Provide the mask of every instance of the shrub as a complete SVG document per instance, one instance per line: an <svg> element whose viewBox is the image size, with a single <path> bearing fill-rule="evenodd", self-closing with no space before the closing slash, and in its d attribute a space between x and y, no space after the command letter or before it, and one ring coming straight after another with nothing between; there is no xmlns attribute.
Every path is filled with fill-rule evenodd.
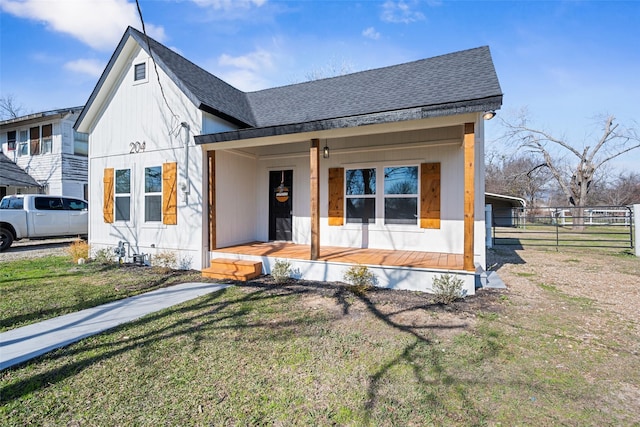
<svg viewBox="0 0 640 427"><path fill-rule="evenodd" d="M283 283L290 279L291 271L291 266L290 262L282 260L276 260L272 269L271 270L271 275L276 283Z"/></svg>
<svg viewBox="0 0 640 427"><path fill-rule="evenodd" d="M92 259L96 262L100 264L109 264L114 263L114 255L111 250L110 250L106 248L102 248L93 252L93 254Z"/></svg>
<svg viewBox="0 0 640 427"><path fill-rule="evenodd" d="M152 261L153 266L160 267L164 269L169 270L173 269L177 266L178 262L178 258L175 252L168 251L163 251L156 254L153 258L153 263Z"/></svg>
<svg viewBox="0 0 640 427"><path fill-rule="evenodd" d="M374 273L370 271L368 267L363 265L353 265L344 273L343 277L344 281L351 285L352 292L361 295L365 293L376 283L376 278Z"/></svg>
<svg viewBox="0 0 640 427"><path fill-rule="evenodd" d="M89 246L87 242L83 240L77 240L72 243L67 249L67 253L71 256L74 263L78 263L78 259L85 259L85 260L89 258Z"/></svg>
<svg viewBox="0 0 640 427"><path fill-rule="evenodd" d="M433 279L432 289L435 296L435 300L437 303L448 304L463 296L462 290L464 284L463 280L450 274L444 274Z"/></svg>

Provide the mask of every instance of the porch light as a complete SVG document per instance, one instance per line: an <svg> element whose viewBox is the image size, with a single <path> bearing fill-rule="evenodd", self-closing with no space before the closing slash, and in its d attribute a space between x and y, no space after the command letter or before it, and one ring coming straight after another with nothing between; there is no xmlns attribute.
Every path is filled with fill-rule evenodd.
<svg viewBox="0 0 640 427"><path fill-rule="evenodd" d="M327 159L328 158L330 157L329 147L327 145L325 141L325 145L323 149L323 158Z"/></svg>
<svg viewBox="0 0 640 427"><path fill-rule="evenodd" d="M488 110L483 113L483 119L486 120L490 120L495 117L496 113L495 110Z"/></svg>

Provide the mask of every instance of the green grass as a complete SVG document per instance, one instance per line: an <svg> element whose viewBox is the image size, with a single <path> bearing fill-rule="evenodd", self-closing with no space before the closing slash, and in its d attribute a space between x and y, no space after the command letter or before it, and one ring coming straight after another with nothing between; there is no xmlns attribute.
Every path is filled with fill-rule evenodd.
<svg viewBox="0 0 640 427"><path fill-rule="evenodd" d="M426 306L415 310L417 318L407 317L407 311L388 304L377 304L366 294L333 294L309 284L275 286L261 285L232 287L154 314L0 373L0 425L107 425L136 426L175 425L372 425L379 426L586 425L633 425L636 415L634 402L625 404L610 390L623 381L638 385L637 356L621 351L619 343L607 342L594 347L576 337L581 333L579 320L596 310L579 311L583 301L568 297L552 284L541 286L550 305L561 304L569 310L539 311L496 296L491 307L474 308L472 296L452 310ZM30 279L32 293L42 286L50 290L77 271L66 271L56 261ZM90 269L76 277L94 278L85 283L98 283L113 270ZM325 304L309 306L308 298ZM48 282L52 274L59 274L53 284Z"/></svg>
<svg viewBox="0 0 640 427"><path fill-rule="evenodd" d="M116 264L107 265L95 263L80 265L73 264L70 257L58 256L2 263L0 274L0 332L46 319L92 307L109 302L175 283L201 279L199 272L175 271L168 273L162 269L141 267L120 266Z"/></svg>

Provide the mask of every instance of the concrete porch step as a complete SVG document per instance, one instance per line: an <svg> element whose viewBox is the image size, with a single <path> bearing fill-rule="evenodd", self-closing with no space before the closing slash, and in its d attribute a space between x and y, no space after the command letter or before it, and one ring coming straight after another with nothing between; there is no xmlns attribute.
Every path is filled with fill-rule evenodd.
<svg viewBox="0 0 640 427"><path fill-rule="evenodd" d="M242 281L250 280L261 275L262 271L262 263L260 262L243 260L220 258L212 259L209 267L202 270L202 276L204 277L218 279L226 279Z"/></svg>

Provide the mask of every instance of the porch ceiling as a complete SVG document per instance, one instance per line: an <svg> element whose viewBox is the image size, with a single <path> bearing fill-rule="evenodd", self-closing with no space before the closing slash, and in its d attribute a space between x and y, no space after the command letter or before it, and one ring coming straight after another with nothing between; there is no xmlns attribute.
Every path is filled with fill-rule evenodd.
<svg viewBox="0 0 640 427"><path fill-rule="evenodd" d="M348 264L357 264L414 268L451 270L463 270L463 255L431 252L370 249L322 246L317 262L336 262ZM213 250L213 252L286 259L305 260L310 260L310 246L283 242L254 242Z"/></svg>

